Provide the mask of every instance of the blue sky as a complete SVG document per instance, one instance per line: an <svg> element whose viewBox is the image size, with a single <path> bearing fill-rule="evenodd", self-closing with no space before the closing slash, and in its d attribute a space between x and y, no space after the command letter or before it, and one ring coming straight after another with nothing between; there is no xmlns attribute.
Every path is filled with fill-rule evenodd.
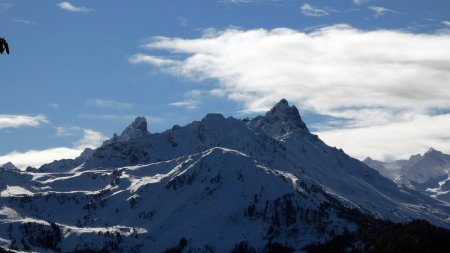
<svg viewBox="0 0 450 253"><path fill-rule="evenodd" d="M267 109L275 102L284 97L298 106L306 123L330 145L341 147L355 157L371 156L380 159L404 158L411 154L422 152L431 146L450 153L447 131L450 121L448 112L450 64L449 56L450 2L444 0L420 1L345 0L341 1L246 0L170 1L154 0L69 1L0 0L0 34L10 43L11 55L0 55L1 90L3 97L0 101L0 163L10 160L21 165L37 165L48 160L75 156L83 147L96 146L115 132L120 133L136 116L143 115L148 119L150 132L160 132L176 124L183 125L200 118L208 112L218 112L228 116L251 117Z"/></svg>

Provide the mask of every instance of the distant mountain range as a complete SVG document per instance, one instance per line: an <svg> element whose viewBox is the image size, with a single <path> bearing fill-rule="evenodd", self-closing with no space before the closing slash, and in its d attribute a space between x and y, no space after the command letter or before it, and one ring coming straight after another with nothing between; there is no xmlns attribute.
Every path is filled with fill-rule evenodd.
<svg viewBox="0 0 450 253"><path fill-rule="evenodd" d="M356 249L366 253L378 247L371 244L373 235L383 233L389 228L405 231L422 231L439 239L448 235L450 224L450 208L447 203L408 187L399 187L392 181L360 161L349 156L341 150L328 146L308 130L297 109L283 99L264 115L250 120L243 120L212 113L185 126L176 126L162 133L148 133L146 119L140 116L119 135L115 135L96 150L86 150L79 158L62 160L22 171L9 164L0 167L0 246L6 249L43 252L307 252L320 252L336 239L345 250ZM444 239L441 244L428 239L418 241L424 245L435 245L444 250L450 249ZM417 219L426 221L397 225L392 222L409 222Z"/></svg>
<svg viewBox="0 0 450 253"><path fill-rule="evenodd" d="M414 189L431 196L434 198L444 200L450 203L450 181L449 177L450 169L450 155L443 153L432 148L431 148L422 155L419 154L413 155L407 160L399 160L392 162L383 162L367 158L362 162L377 170L384 176L392 180L399 185Z"/></svg>

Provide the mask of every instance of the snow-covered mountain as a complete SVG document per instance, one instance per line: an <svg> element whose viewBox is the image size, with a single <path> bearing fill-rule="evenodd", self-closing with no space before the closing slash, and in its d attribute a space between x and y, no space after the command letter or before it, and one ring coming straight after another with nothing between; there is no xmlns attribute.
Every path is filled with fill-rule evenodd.
<svg viewBox="0 0 450 253"><path fill-rule="evenodd" d="M369 166L380 171L381 174L393 180L400 176L419 183L423 183L432 178L436 178L450 173L450 155L443 153L432 148L431 148L422 155L420 154L413 155L407 160L399 160L392 162L383 162L371 159L370 157L366 158L363 162Z"/></svg>
<svg viewBox="0 0 450 253"><path fill-rule="evenodd" d="M377 170L380 174L392 180L394 180L399 177L401 176L401 170L400 172L401 166L404 162L405 164L405 160L401 160L392 162L384 162L372 159L371 157L368 157L362 161L368 166L372 168Z"/></svg>
<svg viewBox="0 0 450 253"><path fill-rule="evenodd" d="M450 202L450 181L449 177L450 169L450 155L443 153L432 148L431 148L422 155L419 154L413 155L407 160L400 160L386 163L384 162L374 160L370 158L366 158L363 162L369 166L379 171L383 175L393 180L396 184L417 190L432 197Z"/></svg>
<svg viewBox="0 0 450 253"><path fill-rule="evenodd" d="M161 133L148 133L146 118L139 117L119 135L115 135L93 151L87 150L78 159L57 161L29 171L0 169L0 247L40 251L48 250L70 252L86 249L128 252L161 252L169 248L193 252L229 252L242 241L259 251L276 243L299 250L306 245L327 240L348 230L353 231L361 224L361 217L367 216L395 221L408 221L414 219L425 219L439 226L450 227L450 209L445 203L408 188L400 188L394 183L363 163L346 155L343 151L328 146L308 130L295 106L291 106L283 99L264 115L250 120L226 118L219 114L210 114L183 127L178 126Z"/></svg>

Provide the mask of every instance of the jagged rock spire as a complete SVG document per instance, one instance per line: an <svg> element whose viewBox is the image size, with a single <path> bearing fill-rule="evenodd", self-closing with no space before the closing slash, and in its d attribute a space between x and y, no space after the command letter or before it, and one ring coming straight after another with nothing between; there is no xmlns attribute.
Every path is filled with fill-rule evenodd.
<svg viewBox="0 0 450 253"><path fill-rule="evenodd" d="M285 99L281 99L271 110L266 113L266 117L278 118L284 122L286 122L293 123L296 127L307 130L306 124L302 120L299 112L295 105L290 106L287 100Z"/></svg>
<svg viewBox="0 0 450 253"><path fill-rule="evenodd" d="M280 137L285 135L289 133L298 132L309 132L308 128L301 118L298 110L293 104L291 107L286 99L281 99L278 103L274 105L272 109L267 112L264 117L258 117L251 121L250 124L251 126L264 132L270 136L275 137Z"/></svg>
<svg viewBox="0 0 450 253"><path fill-rule="evenodd" d="M137 117L132 124L127 127L124 131L124 134L127 130L134 129L138 130L144 133L147 133L148 129L147 128L147 122L145 117Z"/></svg>
<svg viewBox="0 0 450 253"><path fill-rule="evenodd" d="M148 134L147 126L147 122L145 117L137 117L132 124L127 127L122 133L119 137L120 141L125 142L132 140L140 139Z"/></svg>

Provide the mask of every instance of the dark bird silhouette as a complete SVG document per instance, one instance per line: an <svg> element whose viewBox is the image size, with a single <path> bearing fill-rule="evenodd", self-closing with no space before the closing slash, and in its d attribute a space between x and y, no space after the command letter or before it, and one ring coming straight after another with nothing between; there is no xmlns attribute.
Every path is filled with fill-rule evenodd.
<svg viewBox="0 0 450 253"><path fill-rule="evenodd" d="M7 55L8 54L10 53L8 44L5 39L0 37L0 54L4 54L2 53L6 51Z"/></svg>

